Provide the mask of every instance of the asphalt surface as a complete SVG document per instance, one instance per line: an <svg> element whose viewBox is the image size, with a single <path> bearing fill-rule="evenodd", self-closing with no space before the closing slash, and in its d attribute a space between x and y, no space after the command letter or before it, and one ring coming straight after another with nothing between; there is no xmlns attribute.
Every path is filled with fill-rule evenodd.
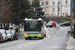
<svg viewBox="0 0 75 50"><path fill-rule="evenodd" d="M46 34L47 32L47 37L43 39L36 39L38 38L30 40L25 40L22 35L20 40L20 38L19 36L19 40L11 41L6 42L2 43L0 43L0 50L66 50L66 49L68 38L67 34L69 33L67 33L69 28L67 27L59 27L59 29L58 30L54 28L46 28L45 26Z"/></svg>

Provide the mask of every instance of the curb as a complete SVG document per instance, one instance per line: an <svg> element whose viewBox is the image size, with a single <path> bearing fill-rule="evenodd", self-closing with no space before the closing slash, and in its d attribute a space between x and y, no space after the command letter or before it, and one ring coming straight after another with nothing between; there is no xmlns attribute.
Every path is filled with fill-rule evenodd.
<svg viewBox="0 0 75 50"><path fill-rule="evenodd" d="M69 41L68 39L66 50L70 50L70 33L69 35Z"/></svg>

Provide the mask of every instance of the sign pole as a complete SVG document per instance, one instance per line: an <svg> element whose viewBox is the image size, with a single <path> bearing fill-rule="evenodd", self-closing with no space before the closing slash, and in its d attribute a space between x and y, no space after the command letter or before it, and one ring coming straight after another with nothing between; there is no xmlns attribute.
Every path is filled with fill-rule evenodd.
<svg viewBox="0 0 75 50"><path fill-rule="evenodd" d="M70 10L70 20L71 24L70 28L72 31L72 7L74 7L74 4L72 0L70 0L70 5L71 3Z"/></svg>
<svg viewBox="0 0 75 50"><path fill-rule="evenodd" d="M74 20L75 18L75 0L73 0L73 3L71 4L74 4L73 10L74 16ZM75 25L74 23L74 28L73 37L75 40Z"/></svg>

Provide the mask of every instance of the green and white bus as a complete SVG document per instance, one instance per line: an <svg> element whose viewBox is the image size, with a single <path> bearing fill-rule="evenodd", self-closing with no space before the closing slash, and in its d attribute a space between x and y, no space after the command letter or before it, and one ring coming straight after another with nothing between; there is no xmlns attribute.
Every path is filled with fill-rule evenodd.
<svg viewBox="0 0 75 50"><path fill-rule="evenodd" d="M29 39L34 38L38 38L43 39L44 37L44 28L43 23L43 19L39 18L40 19L28 19L26 18L24 22L24 37L26 40Z"/></svg>

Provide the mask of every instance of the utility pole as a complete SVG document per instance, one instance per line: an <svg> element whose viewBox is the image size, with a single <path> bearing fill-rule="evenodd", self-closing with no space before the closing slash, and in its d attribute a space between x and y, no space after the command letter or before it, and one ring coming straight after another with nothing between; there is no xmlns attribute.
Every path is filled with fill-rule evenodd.
<svg viewBox="0 0 75 50"><path fill-rule="evenodd" d="M57 7L57 11L58 9L57 13L58 13L57 19L58 25L59 23L59 2L58 0Z"/></svg>
<svg viewBox="0 0 75 50"><path fill-rule="evenodd" d="M19 21L20 19L20 8L19 10ZM19 28L19 35L20 33L20 23L19 26L18 30ZM20 0L19 1L19 9L20 7Z"/></svg>
<svg viewBox="0 0 75 50"><path fill-rule="evenodd" d="M74 17L75 20L75 0L73 0L74 5L73 9ZM75 23L74 26L73 38L75 38Z"/></svg>
<svg viewBox="0 0 75 50"><path fill-rule="evenodd" d="M62 0L61 1L61 24L62 22Z"/></svg>
<svg viewBox="0 0 75 50"><path fill-rule="evenodd" d="M72 6L73 0L70 0L70 20L71 24L70 28L72 31Z"/></svg>

